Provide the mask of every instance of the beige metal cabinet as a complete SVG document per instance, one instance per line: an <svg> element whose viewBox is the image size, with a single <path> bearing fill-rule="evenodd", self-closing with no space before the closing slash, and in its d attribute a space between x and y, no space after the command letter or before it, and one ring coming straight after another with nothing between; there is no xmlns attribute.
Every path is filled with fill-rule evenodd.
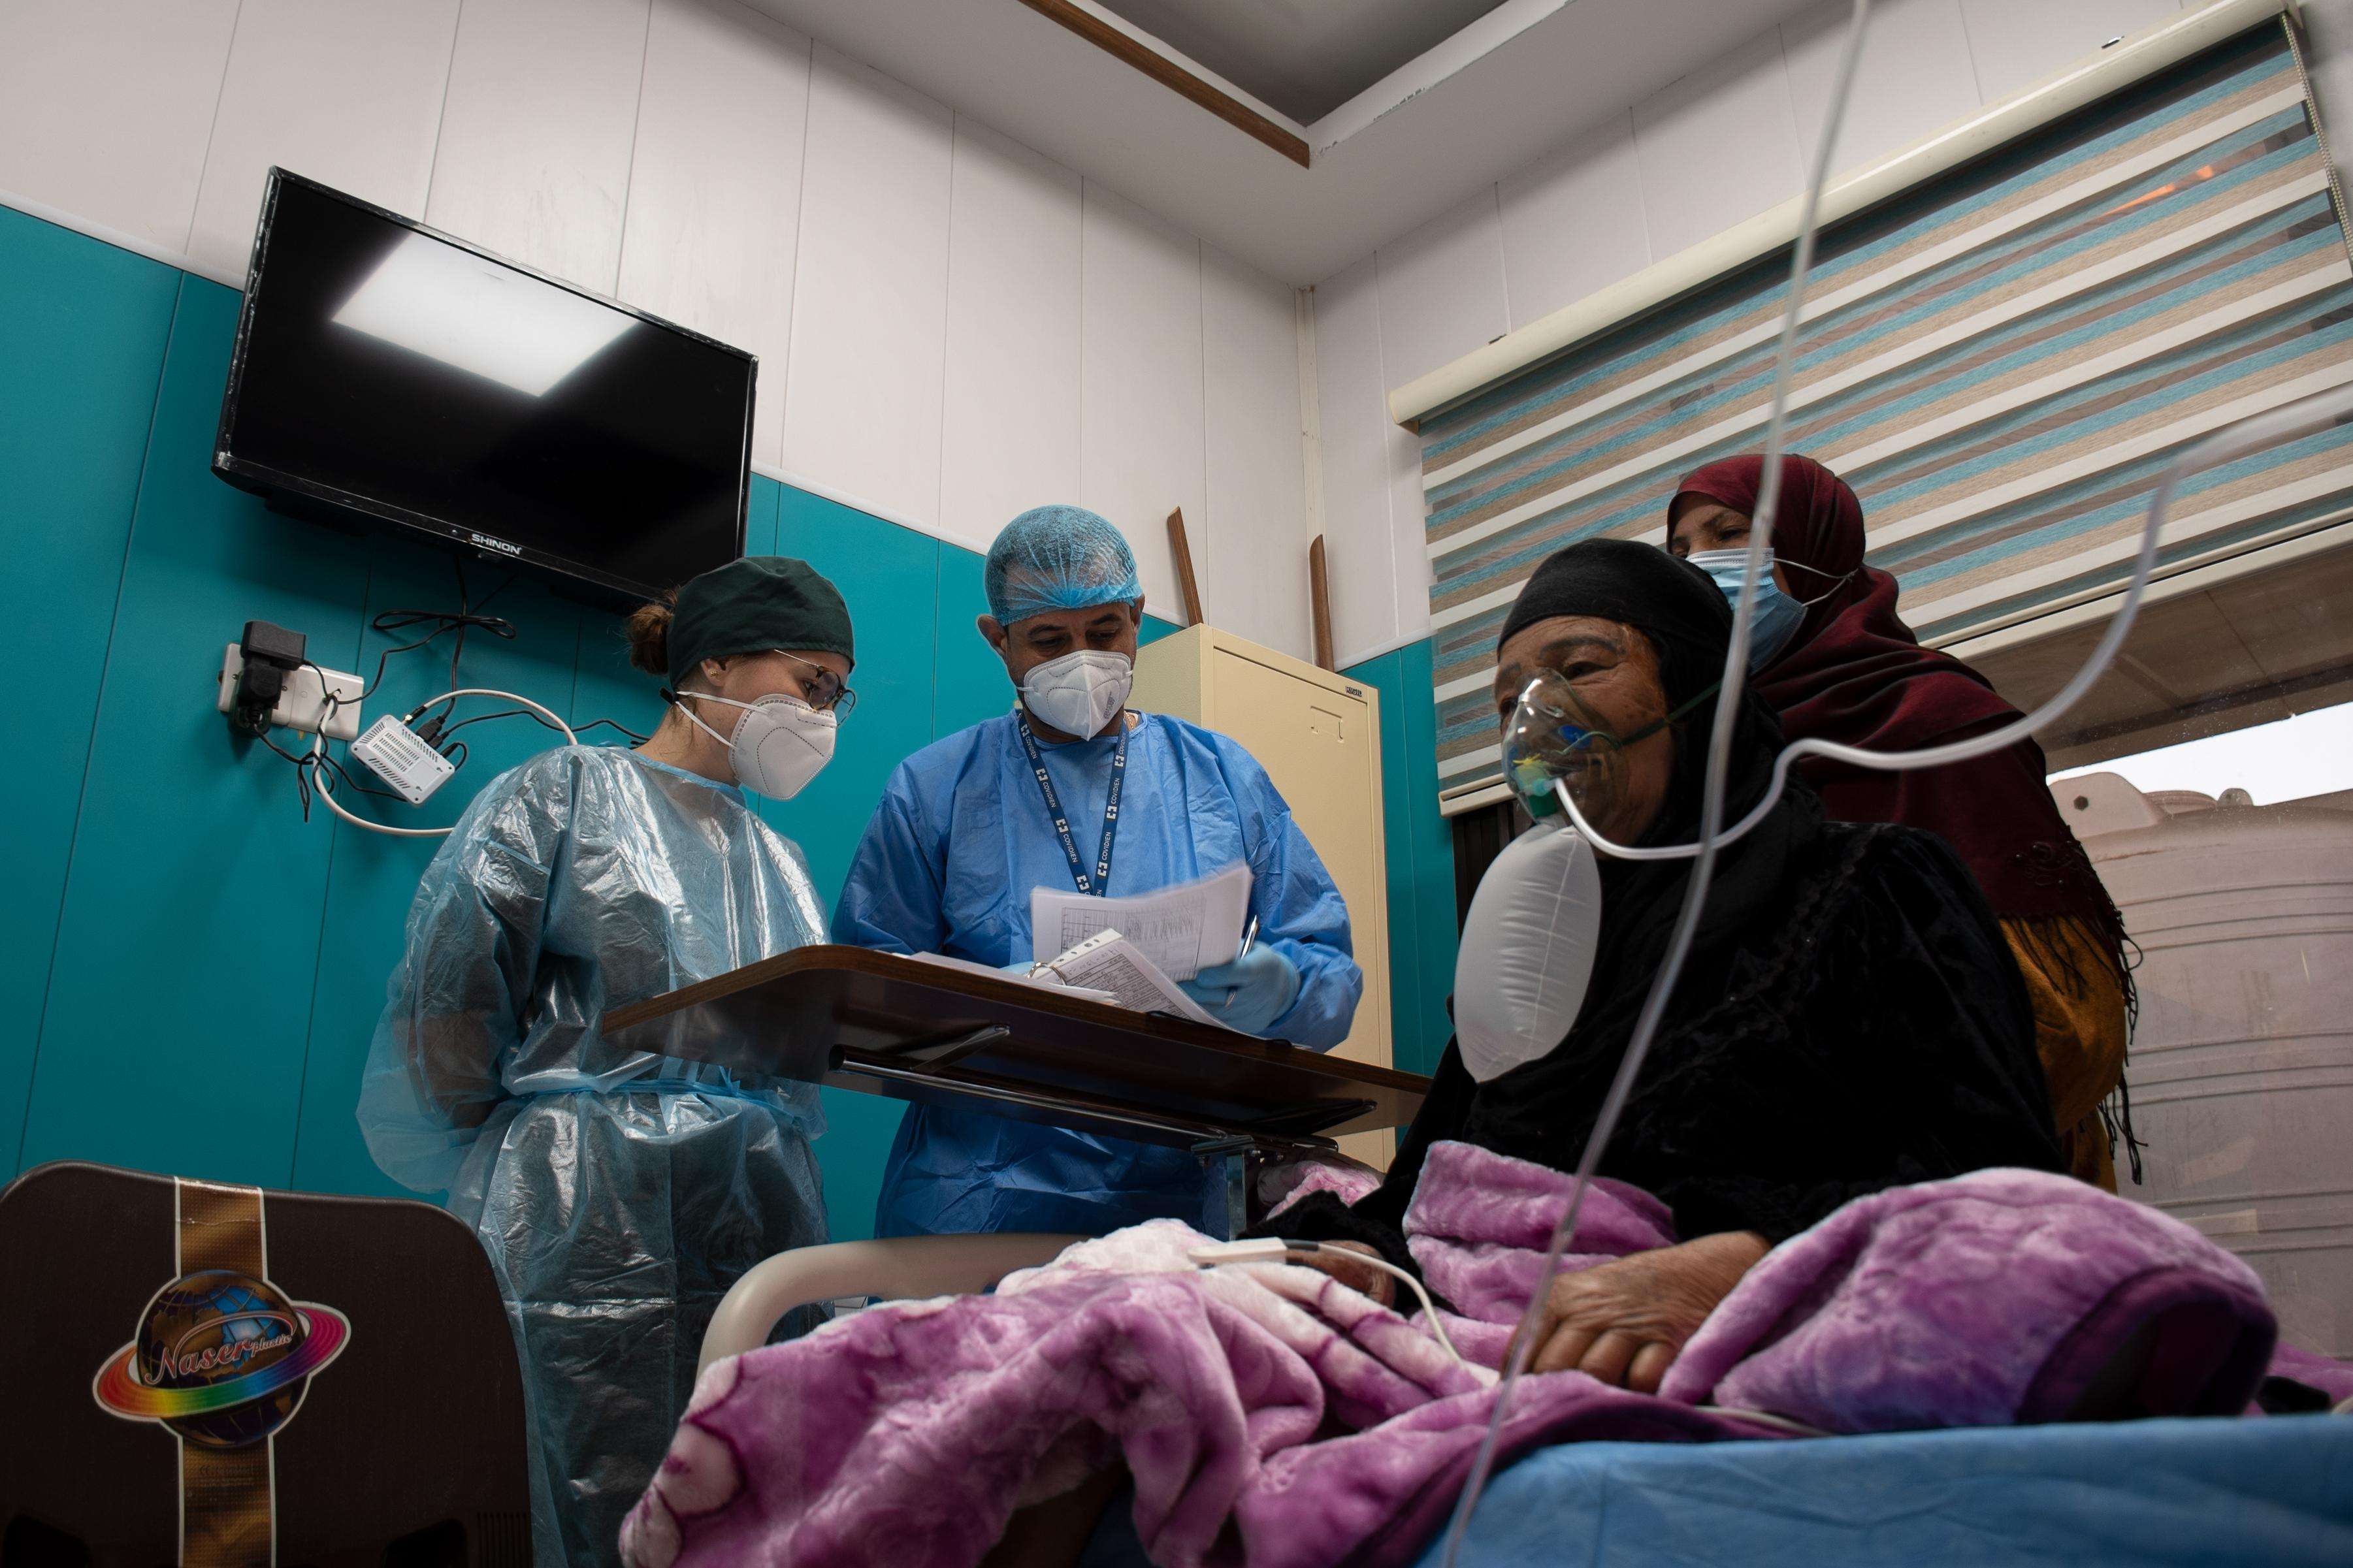
<svg viewBox="0 0 2353 1568"><path fill-rule="evenodd" d="M1365 988L1350 1036L1334 1054L1384 1067L1392 1065L1384 834L1377 693L1363 684L1207 626L1196 626L1145 647L1138 661L1133 704L1141 710L1165 712L1218 731L1241 743L1265 768L1348 905L1356 960L1364 972ZM1346 1152L1385 1168L1395 1145L1393 1134L1378 1132L1343 1140Z"/></svg>

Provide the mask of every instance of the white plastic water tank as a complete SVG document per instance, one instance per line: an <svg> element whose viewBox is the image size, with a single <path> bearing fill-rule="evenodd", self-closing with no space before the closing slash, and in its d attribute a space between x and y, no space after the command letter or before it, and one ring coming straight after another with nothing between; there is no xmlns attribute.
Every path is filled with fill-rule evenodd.
<svg viewBox="0 0 2353 1568"><path fill-rule="evenodd" d="M2137 973L2141 1009L2127 1068L2136 1128L2145 1143L2146 1184L2132 1186L2121 1153L2117 1164L2124 1193L2181 1218L2244 1258L2263 1278L2289 1341L2335 1356L2353 1356L2353 812L2308 802L2255 807L2236 789L2221 799L2174 791L2143 795L2120 775L2105 773L2053 782L2054 797L2088 851L2144 956Z"/></svg>

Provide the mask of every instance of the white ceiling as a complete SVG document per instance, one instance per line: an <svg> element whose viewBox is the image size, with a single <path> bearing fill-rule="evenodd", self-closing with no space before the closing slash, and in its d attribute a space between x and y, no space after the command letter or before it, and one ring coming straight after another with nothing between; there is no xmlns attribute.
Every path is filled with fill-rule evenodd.
<svg viewBox="0 0 2353 1568"><path fill-rule="evenodd" d="M1314 165L1304 170L1016 0L752 0L759 8L1187 228L1230 255L1295 286L1316 282L1708 61L1810 5L1815 0L1510 0L1311 128ZM1504 41L1472 58L1473 42L1489 36Z"/></svg>
<svg viewBox="0 0 2353 1568"><path fill-rule="evenodd" d="M1098 0L1107 9L1303 125L1314 121L1497 6L1503 0Z"/></svg>

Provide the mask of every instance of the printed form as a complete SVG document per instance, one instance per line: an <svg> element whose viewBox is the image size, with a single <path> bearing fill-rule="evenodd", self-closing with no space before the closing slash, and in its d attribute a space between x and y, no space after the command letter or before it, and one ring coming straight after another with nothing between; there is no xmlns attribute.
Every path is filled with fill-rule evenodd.
<svg viewBox="0 0 2353 1568"><path fill-rule="evenodd" d="M1087 939L1039 968L1040 975L1055 975L1076 994L1098 995L1134 1011L1172 1013L1200 1024L1224 1027L1215 1016L1205 1011L1116 930L1107 930Z"/></svg>
<svg viewBox="0 0 2353 1568"><path fill-rule="evenodd" d="M1117 931L1166 978L1181 982L1237 957L1247 916L1252 877L1247 863L1239 862L1201 880L1134 897L1097 897L1039 887L1031 894L1033 955L1061 954L1101 931Z"/></svg>

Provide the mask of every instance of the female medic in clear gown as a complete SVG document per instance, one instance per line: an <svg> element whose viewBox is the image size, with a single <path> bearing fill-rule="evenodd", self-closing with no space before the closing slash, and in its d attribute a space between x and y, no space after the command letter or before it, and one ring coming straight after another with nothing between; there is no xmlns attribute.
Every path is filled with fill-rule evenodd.
<svg viewBox="0 0 2353 1568"><path fill-rule="evenodd" d="M821 1130L817 1091L608 1043L596 1026L605 1012L827 937L824 914L798 848L753 814L744 793L790 797L830 758L853 659L852 625L840 594L805 562L748 557L702 575L631 619L632 662L668 679L666 714L653 738L635 751L573 745L549 751L493 780L471 803L426 871L406 921L406 948L373 1042L357 1113L375 1159L393 1177L419 1191L447 1190L448 1208L473 1227L491 1258L515 1324L533 1421L534 1531L540 1563L613 1560L620 1521L658 1466L691 1391L702 1337L718 1300L743 1270L767 1255L826 1239L821 1183L809 1142Z"/></svg>

